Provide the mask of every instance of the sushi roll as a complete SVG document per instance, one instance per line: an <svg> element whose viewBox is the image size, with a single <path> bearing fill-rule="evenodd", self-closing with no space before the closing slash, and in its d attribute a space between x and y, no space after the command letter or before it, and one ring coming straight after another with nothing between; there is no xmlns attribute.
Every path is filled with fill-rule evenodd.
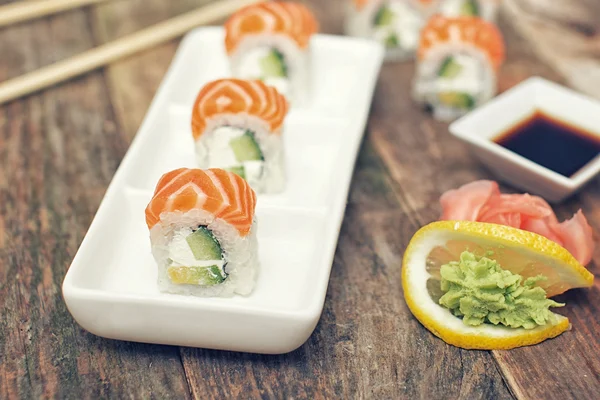
<svg viewBox="0 0 600 400"><path fill-rule="evenodd" d="M349 4L347 11L345 26L346 33L351 36L362 37L377 40L386 47L386 60L400 60L413 58L418 45L420 32L429 17L435 13L441 0L352 0Z"/></svg>
<svg viewBox="0 0 600 400"><path fill-rule="evenodd" d="M318 23L310 10L304 5L294 2L273 1L247 6L231 16L225 24L226 35L225 46L230 62L233 77L245 79L259 79L270 85L274 86L294 104L304 105L308 102L310 83L310 39L318 30Z"/></svg>
<svg viewBox="0 0 600 400"><path fill-rule="evenodd" d="M493 98L497 91L497 74L505 56L505 45L501 34L494 24L476 17L465 17L449 18L438 15L432 17L422 32L417 58L417 70L413 85L413 95L415 100L432 108L434 117L439 120L450 121L455 119Z"/></svg>
<svg viewBox="0 0 600 400"><path fill-rule="evenodd" d="M145 211L147 225L149 229L152 252L158 266L158 287L161 292L207 297L212 296L228 297L234 294L249 295L253 289L259 266L257 251L256 224L255 217L256 195L247 182L236 174L219 169L206 170L181 168L167 173L160 178L152 198Z"/></svg>
<svg viewBox="0 0 600 400"><path fill-rule="evenodd" d="M442 0L439 9L439 13L447 17L470 16L479 17L491 22L495 22L499 3L499 0Z"/></svg>
<svg viewBox="0 0 600 400"><path fill-rule="evenodd" d="M209 83L201 89L195 101L192 112L192 132L195 143L197 161L199 168L222 168L236 173L248 181L252 188L259 193L277 193L283 191L285 186L285 164L282 134L284 122L289 106L286 98L275 89L258 80L250 81L235 79L221 79Z"/></svg>

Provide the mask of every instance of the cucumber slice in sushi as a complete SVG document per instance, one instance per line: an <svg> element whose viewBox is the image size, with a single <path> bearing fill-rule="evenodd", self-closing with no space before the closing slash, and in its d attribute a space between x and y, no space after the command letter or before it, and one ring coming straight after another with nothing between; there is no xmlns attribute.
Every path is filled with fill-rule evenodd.
<svg viewBox="0 0 600 400"><path fill-rule="evenodd" d="M223 257L221 246L209 230L205 227L199 227L198 229L186 238L186 240L194 256L198 260L221 260Z"/></svg>
<svg viewBox="0 0 600 400"><path fill-rule="evenodd" d="M455 92L443 92L438 94L439 100L444 104L448 106L453 107L464 109L472 109L475 105L475 100L473 96L469 94L465 93Z"/></svg>
<svg viewBox="0 0 600 400"><path fill-rule="evenodd" d="M265 77L287 77L287 67L282 53L274 49L269 52L267 56L263 57L260 61L260 66L263 73Z"/></svg>
<svg viewBox="0 0 600 400"><path fill-rule="evenodd" d="M251 131L246 131L243 135L233 139L230 141L230 145L238 162L251 161L264 161L264 157L260 148L253 135Z"/></svg>
<svg viewBox="0 0 600 400"><path fill-rule="evenodd" d="M462 14L466 16L479 16L479 8L478 4L476 0L465 0L461 7L461 14Z"/></svg>
<svg viewBox="0 0 600 400"><path fill-rule="evenodd" d="M226 170L234 173L241 177L241 178L246 179L244 166L234 166L236 167L232 167L226 168Z"/></svg>
<svg viewBox="0 0 600 400"><path fill-rule="evenodd" d="M399 46L399 42L398 38L396 34L392 34L386 38L385 42L385 46L388 48L395 48Z"/></svg>
<svg viewBox="0 0 600 400"><path fill-rule="evenodd" d="M393 22L395 16L393 11L388 7L384 6L379 9L374 19L374 25L378 27L391 25Z"/></svg>
<svg viewBox="0 0 600 400"><path fill-rule="evenodd" d="M170 266L167 271L169 277L172 283L177 284L185 284L207 286L213 286L222 283L227 277L218 266L201 267L193 266L192 267L186 266Z"/></svg>
<svg viewBox="0 0 600 400"><path fill-rule="evenodd" d="M438 76L446 78L454 78L459 75L462 70L462 66L456 62L452 56L447 56L444 60L439 70Z"/></svg>

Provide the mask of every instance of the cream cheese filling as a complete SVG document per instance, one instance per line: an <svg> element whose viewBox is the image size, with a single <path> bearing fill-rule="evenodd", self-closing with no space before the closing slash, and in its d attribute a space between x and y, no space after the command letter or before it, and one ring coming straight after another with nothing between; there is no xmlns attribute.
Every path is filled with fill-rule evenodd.
<svg viewBox="0 0 600 400"><path fill-rule="evenodd" d="M189 236L193 233L192 228L185 227L175 231L175 232L168 248L169 257L172 261L171 266L180 267L205 267L216 266L220 268L224 274L224 268L225 262L223 259L215 260L197 260L194 256L190 247L186 239Z"/></svg>

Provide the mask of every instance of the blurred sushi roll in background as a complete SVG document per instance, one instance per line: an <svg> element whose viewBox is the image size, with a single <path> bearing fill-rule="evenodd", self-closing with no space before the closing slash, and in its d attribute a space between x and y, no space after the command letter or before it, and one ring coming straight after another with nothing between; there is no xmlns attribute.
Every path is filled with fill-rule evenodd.
<svg viewBox="0 0 600 400"><path fill-rule="evenodd" d="M416 76L413 82L413 96L416 101L432 108L434 117L439 120L450 121L463 115L494 97L497 91L497 74L505 56L505 46L501 33L494 24L477 17L463 17L451 18L438 15L432 17L422 31L417 58Z"/></svg>
<svg viewBox="0 0 600 400"><path fill-rule="evenodd" d="M479 17L492 22L496 22L496 16L499 3L500 0L442 0L439 7L439 13L447 17L470 16Z"/></svg>
<svg viewBox="0 0 600 400"><path fill-rule="evenodd" d="M368 38L377 40L386 47L386 60L401 60L413 58L419 42L420 32L425 23L437 10L440 5L440 0L351 0L348 5L345 26L346 33L351 36Z"/></svg>
<svg viewBox="0 0 600 400"><path fill-rule="evenodd" d="M255 218L256 195L247 182L236 174L219 169L202 170L181 168L167 173L160 178L152 198L145 211L147 225L150 231L152 252L158 266L158 287L161 292L206 297L216 296L229 297L235 294L248 295L253 291L259 266Z"/></svg>
<svg viewBox="0 0 600 400"><path fill-rule="evenodd" d="M318 30L318 23L311 11L304 5L294 2L273 1L255 4L244 8L232 15L225 24L226 35L225 45L230 61L233 77L245 79L259 79L275 87L295 105L306 105L310 95L311 62L310 57L310 39Z"/></svg>
<svg viewBox="0 0 600 400"><path fill-rule="evenodd" d="M202 88L195 101L192 112L192 132L195 142L197 160L199 168L222 168L240 175L259 193L278 193L285 189L285 164L283 142L284 121L289 108L286 98L274 88L258 80L221 79L209 83Z"/></svg>

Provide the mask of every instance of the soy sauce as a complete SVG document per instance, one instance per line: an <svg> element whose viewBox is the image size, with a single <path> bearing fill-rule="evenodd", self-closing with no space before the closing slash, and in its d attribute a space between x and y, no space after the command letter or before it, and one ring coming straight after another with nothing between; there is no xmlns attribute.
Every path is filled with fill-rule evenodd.
<svg viewBox="0 0 600 400"><path fill-rule="evenodd" d="M572 176L593 159L600 154L600 139L592 133L564 122L538 111L530 117L492 140L500 145L536 163L562 175L568 177Z"/></svg>

